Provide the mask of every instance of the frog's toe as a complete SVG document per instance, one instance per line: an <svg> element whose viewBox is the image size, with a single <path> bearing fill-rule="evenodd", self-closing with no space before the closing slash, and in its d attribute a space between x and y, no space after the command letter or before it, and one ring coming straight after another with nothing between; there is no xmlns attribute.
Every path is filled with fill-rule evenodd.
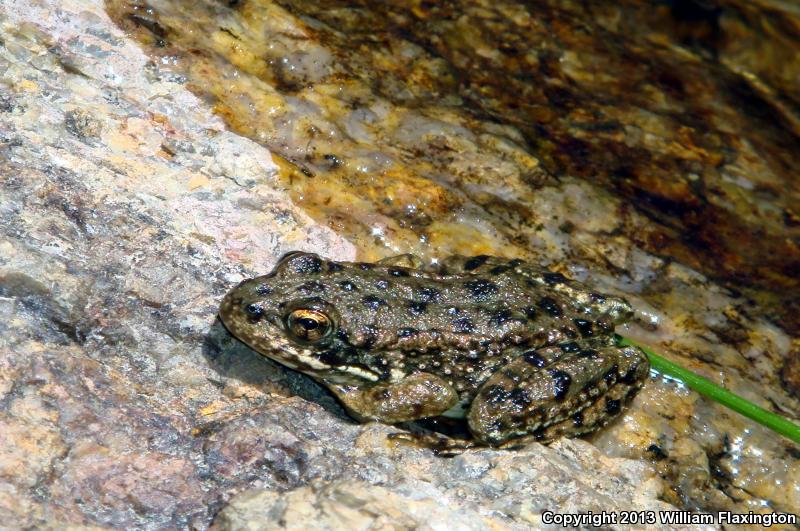
<svg viewBox="0 0 800 531"><path fill-rule="evenodd" d="M476 441L461 439L455 439L437 434L424 434L404 432L390 434L388 437L389 440L399 444L428 449L432 451L437 455L445 457L452 457L458 455L471 448L482 446Z"/></svg>

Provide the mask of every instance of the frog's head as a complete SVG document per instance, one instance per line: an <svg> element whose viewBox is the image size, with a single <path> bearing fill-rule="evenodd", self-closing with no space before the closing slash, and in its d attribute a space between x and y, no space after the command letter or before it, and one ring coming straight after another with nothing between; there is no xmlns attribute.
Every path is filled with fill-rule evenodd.
<svg viewBox="0 0 800 531"><path fill-rule="evenodd" d="M281 258L271 273L241 282L226 295L221 304L219 315L226 328L236 337L258 352L282 364L318 379L333 383L357 385L384 380L392 376L375 361L375 352L355 341L353 311L347 302L349 293L368 280L356 272L364 273L356 264L331 262L311 253L291 252Z"/></svg>

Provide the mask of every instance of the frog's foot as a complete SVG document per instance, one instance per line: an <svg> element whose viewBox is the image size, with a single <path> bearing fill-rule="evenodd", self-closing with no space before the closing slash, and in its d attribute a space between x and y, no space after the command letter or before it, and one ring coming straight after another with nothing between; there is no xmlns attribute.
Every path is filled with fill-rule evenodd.
<svg viewBox="0 0 800 531"><path fill-rule="evenodd" d="M432 450L436 455L446 457L452 457L460 454L469 449L473 448L484 447L480 442L472 440L450 438L443 435L431 433L418 433L402 432L388 435L389 440L394 441L400 444L423 448Z"/></svg>

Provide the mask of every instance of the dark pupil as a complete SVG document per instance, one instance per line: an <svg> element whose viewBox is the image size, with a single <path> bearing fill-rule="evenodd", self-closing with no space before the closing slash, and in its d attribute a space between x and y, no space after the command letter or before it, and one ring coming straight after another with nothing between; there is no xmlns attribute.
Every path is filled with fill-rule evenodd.
<svg viewBox="0 0 800 531"><path fill-rule="evenodd" d="M301 318L296 322L303 328L307 331L311 331L316 329L320 327L320 322L316 320L309 318Z"/></svg>

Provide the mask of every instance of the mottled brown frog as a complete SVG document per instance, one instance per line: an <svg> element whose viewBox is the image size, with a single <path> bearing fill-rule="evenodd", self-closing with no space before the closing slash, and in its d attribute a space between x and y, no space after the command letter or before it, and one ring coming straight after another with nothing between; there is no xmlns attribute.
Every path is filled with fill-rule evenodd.
<svg viewBox="0 0 800 531"><path fill-rule="evenodd" d="M594 431L614 419L643 384L649 372L649 363L641 349L615 345L614 327L632 317L631 306L621 298L596 293L587 286L521 260L482 256L453 256L425 268L412 256L404 255L373 263L334 262L309 253L293 252L284 256L269 274L244 281L229 292L221 303L220 318L231 333L256 351L288 367L303 372L329 388L356 420L395 423L437 417L465 419L474 442L451 442L451 447L476 445L515 446L532 440L547 442L562 436L574 436Z"/></svg>

